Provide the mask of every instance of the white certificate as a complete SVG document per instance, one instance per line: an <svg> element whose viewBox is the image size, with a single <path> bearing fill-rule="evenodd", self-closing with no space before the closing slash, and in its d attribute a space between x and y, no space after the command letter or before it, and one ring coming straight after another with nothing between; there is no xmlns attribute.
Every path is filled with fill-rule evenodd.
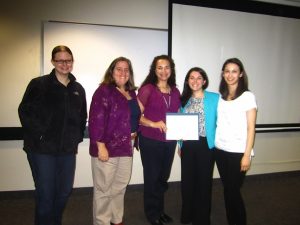
<svg viewBox="0 0 300 225"><path fill-rule="evenodd" d="M195 113L188 114L184 113L167 113L166 116L166 125L167 129L166 134L166 139L169 140L198 140L199 138L198 129L199 131L199 114Z"/></svg>

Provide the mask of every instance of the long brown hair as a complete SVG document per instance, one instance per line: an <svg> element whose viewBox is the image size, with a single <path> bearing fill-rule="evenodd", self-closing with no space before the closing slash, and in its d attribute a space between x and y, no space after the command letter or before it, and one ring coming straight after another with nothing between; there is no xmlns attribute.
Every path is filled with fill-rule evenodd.
<svg viewBox="0 0 300 225"><path fill-rule="evenodd" d="M222 67L221 81L219 87L219 91L223 99L226 100L229 94L228 86L223 76L225 67L229 64L231 63L235 64L239 67L240 73L244 74L239 78L238 85L236 90L235 95L232 100L237 98L241 95L246 91L249 91L248 86L248 77L244 67L241 61L237 58L228 58L224 63Z"/></svg>
<svg viewBox="0 0 300 225"><path fill-rule="evenodd" d="M170 63L171 73L171 74L167 82L170 87L176 86L176 77L175 68L175 64L172 58L167 55L159 55L154 58L150 67L149 73L143 82L141 86L143 86L147 84L152 84L156 86L158 79L155 71L156 69L156 65L159 59L160 60L166 60Z"/></svg>
<svg viewBox="0 0 300 225"><path fill-rule="evenodd" d="M129 79L125 85L125 89L128 91L129 90L136 90L136 88L134 82L134 77L132 65L130 60L129 59L122 56L113 60L109 67L107 69L105 73L104 78L102 84L107 84L116 86L116 84L113 78L113 72L115 68L117 63L123 61L127 63L129 68Z"/></svg>

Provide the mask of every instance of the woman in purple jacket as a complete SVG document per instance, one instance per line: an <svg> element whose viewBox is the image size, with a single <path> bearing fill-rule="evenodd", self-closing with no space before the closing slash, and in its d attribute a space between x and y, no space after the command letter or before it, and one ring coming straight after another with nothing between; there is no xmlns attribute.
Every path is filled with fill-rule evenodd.
<svg viewBox="0 0 300 225"><path fill-rule="evenodd" d="M93 215L94 225L106 225L113 224L123 225L124 195L131 176L133 148L132 144L136 134L140 117L140 111L136 97L135 90L132 65L129 59L123 57L119 57L113 61L105 73L104 80L95 92L93 96L90 108L89 119L90 150L94 188L93 201Z"/></svg>
<svg viewBox="0 0 300 225"><path fill-rule="evenodd" d="M166 141L166 112L178 112L180 105L180 91L176 88L175 69L175 65L172 59L166 55L162 55L154 58L149 73L138 92L138 98L140 107L143 114L140 121L141 125L140 130L139 146L141 151L141 157L143 166L144 180L144 210L147 218L152 225L161 225L165 223L169 223L174 220L165 213L164 206L164 194L168 188L167 182L169 178L173 161L176 145L176 141Z"/></svg>

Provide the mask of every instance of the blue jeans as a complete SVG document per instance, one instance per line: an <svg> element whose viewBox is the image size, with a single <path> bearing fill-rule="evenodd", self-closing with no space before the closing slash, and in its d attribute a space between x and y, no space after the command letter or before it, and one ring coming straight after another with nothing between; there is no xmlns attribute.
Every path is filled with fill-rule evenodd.
<svg viewBox="0 0 300 225"><path fill-rule="evenodd" d="M62 225L62 215L69 196L70 196L72 190L74 179L76 160L75 154L53 155L41 154L31 152L26 154L30 165L35 186L35 199L36 203L35 214L35 225Z"/></svg>

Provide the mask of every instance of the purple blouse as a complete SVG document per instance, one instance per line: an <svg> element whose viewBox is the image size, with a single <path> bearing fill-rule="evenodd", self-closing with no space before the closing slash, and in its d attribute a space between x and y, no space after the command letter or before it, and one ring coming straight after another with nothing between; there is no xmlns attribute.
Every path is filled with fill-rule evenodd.
<svg viewBox="0 0 300 225"><path fill-rule="evenodd" d="M88 126L90 141L90 146L89 151L91 156L98 157L98 150L96 142L97 141L105 143L107 149L109 153L109 157L113 157L132 156L133 152L131 141L131 137L130 110L128 100L117 90L115 86L102 84L98 88L93 95L92 100L90 107ZM130 91L131 98L137 101L136 95L134 91Z"/></svg>
<svg viewBox="0 0 300 225"><path fill-rule="evenodd" d="M138 94L138 98L144 107L144 116L151 121L156 122L161 120L166 122L166 112L173 112L171 113L178 112L180 105L180 94L179 90L175 87L171 87L171 94L166 94L162 93L157 87L151 84L147 84L139 89ZM140 125L140 131L143 136L153 139L161 141L166 141L166 135L158 129L144 126Z"/></svg>

